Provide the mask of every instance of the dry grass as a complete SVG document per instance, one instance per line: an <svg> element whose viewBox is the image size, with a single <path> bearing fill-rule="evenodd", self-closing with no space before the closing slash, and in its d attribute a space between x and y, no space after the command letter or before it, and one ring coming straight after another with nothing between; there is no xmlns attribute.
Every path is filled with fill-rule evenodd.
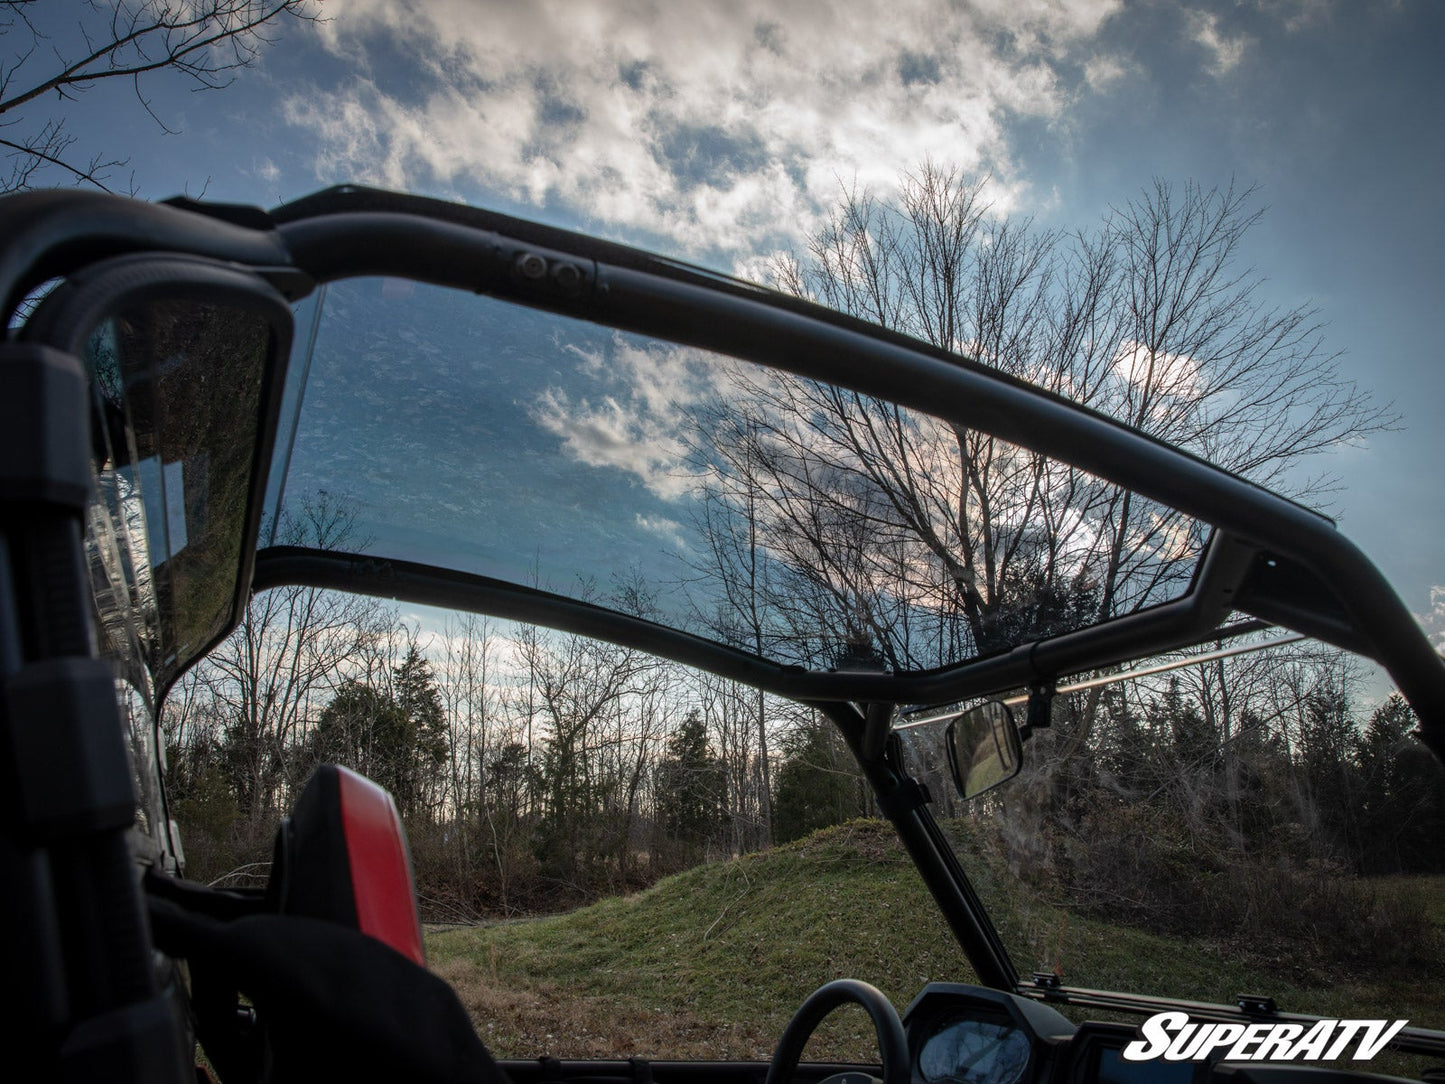
<svg viewBox="0 0 1445 1084"><path fill-rule="evenodd" d="M517 1056L519 1051L542 1052L558 1058L628 1058L640 1051L666 1052L668 1057L682 1059L767 1058L776 1039L756 1025L709 1022L685 1006L662 1008L638 1006L545 983L512 984L479 971L470 961L458 958L437 965L433 970L453 985L487 1045L502 1056Z"/></svg>

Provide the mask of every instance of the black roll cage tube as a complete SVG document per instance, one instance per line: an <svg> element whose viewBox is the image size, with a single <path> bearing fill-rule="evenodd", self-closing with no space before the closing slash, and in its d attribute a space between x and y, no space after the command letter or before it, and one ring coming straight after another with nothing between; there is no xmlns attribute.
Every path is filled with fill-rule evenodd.
<svg viewBox="0 0 1445 1084"><path fill-rule="evenodd" d="M1214 527L1190 590L1183 597L1088 628L929 672L886 674L803 670L564 597L474 575L352 554L274 547L256 554L253 589L296 583L430 602L537 622L638 647L819 707L843 730L880 797L904 783L890 757L869 746L857 703L943 702L980 696L1258 629L1259 621L1220 626L1236 610L1371 657L1383 664L1420 717L1421 737L1445 760L1445 665L1379 570L1323 516L1087 408L961 357L808 303L629 248L471 208L421 198L349 187L332 189L266 213L253 208L180 202L172 207L80 191L27 193L0 202L0 236L10 237L0 259L0 287L9 317L29 290L109 256L147 252L199 256L250 269L296 301L322 282L383 274L483 293L625 331L646 334L833 383L988 433L1079 467ZM887 811L983 980L1005 989L1017 987L1018 976L925 806L904 803Z"/></svg>

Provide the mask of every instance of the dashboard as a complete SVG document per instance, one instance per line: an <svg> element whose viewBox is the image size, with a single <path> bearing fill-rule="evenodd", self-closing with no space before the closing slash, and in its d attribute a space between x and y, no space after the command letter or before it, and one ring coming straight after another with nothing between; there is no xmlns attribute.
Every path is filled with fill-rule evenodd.
<svg viewBox="0 0 1445 1084"><path fill-rule="evenodd" d="M1133 1024L1087 1023L1076 1025L1047 1004L1005 992L959 984L933 983L924 988L902 1017L908 1044L912 1084L1317 1084L1324 1080L1385 1081L1394 1079L1290 1063L1222 1063L1218 1054L1201 1061L1125 1060L1122 1048L1140 1036Z"/></svg>

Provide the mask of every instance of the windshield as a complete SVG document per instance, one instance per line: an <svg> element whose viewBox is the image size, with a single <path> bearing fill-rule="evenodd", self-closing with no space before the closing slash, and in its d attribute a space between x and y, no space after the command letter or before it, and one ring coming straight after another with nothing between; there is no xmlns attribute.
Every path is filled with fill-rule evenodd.
<svg viewBox="0 0 1445 1084"><path fill-rule="evenodd" d="M1416 1026L1436 1026L1443 1016L1438 990L1416 978L1445 960L1436 922L1442 861L1434 841L1445 822L1445 771L1410 735L1414 717L1398 695L1373 701L1370 673L1338 651L1303 642L1184 666L1056 697L1050 727L1030 734L1020 777L965 805L958 800L942 753L943 721L901 731L910 768L928 782L936 814L1004 938L1022 979L1233 1005L1242 994L1273 997L1280 1011L1411 1020ZM1178 658L1141 661L1124 671L1162 668Z"/></svg>
<svg viewBox="0 0 1445 1084"><path fill-rule="evenodd" d="M304 313L297 344L271 483L268 543L358 551L519 583L642 616L769 659L818 669L927 670L986 655L1177 597L1187 591L1207 535L1201 524L1042 455L894 404L712 354L452 290L383 278L333 283ZM317 503L345 511L345 534L317 535Z"/></svg>

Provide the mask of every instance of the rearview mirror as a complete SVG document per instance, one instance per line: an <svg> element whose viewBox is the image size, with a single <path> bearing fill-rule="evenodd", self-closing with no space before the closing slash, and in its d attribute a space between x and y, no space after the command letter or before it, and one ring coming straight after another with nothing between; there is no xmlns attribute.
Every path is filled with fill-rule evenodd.
<svg viewBox="0 0 1445 1084"><path fill-rule="evenodd" d="M945 740L950 770L959 793L967 801L1014 777L1021 768L1021 741L1010 709L1001 701L988 701L964 712L950 721Z"/></svg>

